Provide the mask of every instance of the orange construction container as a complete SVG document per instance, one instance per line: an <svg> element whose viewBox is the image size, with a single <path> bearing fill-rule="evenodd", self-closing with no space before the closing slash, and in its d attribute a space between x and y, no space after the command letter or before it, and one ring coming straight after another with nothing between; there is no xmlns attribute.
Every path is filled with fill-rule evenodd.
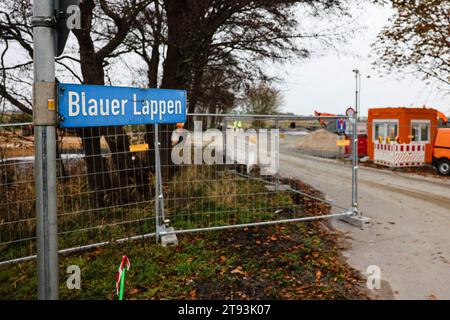
<svg viewBox="0 0 450 320"><path fill-rule="evenodd" d="M433 148L440 116L440 112L434 109L428 108L376 108L369 109L368 118L368 154L370 159L374 160L374 143L380 139L384 141L388 140L393 141L397 140L399 144L421 143L425 144L425 163L432 163L433 159Z"/></svg>

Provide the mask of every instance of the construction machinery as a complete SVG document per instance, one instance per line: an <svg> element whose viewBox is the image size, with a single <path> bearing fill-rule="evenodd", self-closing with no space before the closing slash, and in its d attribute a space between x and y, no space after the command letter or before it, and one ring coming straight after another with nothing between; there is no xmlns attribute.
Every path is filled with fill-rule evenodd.
<svg viewBox="0 0 450 320"><path fill-rule="evenodd" d="M335 117L338 115L334 114L326 113L316 111L314 112L316 117ZM325 119L321 119L319 118L318 120L322 128L323 127L327 127L327 126L329 122ZM331 121L335 121L334 119Z"/></svg>

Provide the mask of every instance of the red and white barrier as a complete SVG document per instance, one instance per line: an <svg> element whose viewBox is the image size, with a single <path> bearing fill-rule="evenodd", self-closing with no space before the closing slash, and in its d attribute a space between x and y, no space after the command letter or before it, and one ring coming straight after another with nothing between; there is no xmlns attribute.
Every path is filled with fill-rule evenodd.
<svg viewBox="0 0 450 320"><path fill-rule="evenodd" d="M425 163L425 144L420 144L416 143L410 144L401 144L393 143L389 144L381 143L375 143L374 150L374 163L385 166L397 168L400 167L408 167L423 166Z"/></svg>

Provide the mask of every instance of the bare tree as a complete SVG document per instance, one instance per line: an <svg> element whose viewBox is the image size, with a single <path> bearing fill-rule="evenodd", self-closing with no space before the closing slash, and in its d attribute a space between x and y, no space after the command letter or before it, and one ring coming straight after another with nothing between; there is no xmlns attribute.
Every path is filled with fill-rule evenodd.
<svg viewBox="0 0 450 320"><path fill-rule="evenodd" d="M247 90L245 98L243 100L243 105L244 109L247 113L254 114L277 114L280 112L283 101L283 97L280 90L270 86L266 83L262 83L257 86Z"/></svg>
<svg viewBox="0 0 450 320"><path fill-rule="evenodd" d="M81 19L81 29L74 31L78 44L78 57L64 56L58 58L57 62L64 70L84 84L94 84L101 85L105 84L105 70L112 60L126 52L121 46L128 35L139 13L153 1L149 0L128 0L124 1L110 0L83 0L80 5ZM26 113L32 113L31 102L32 75L31 71L33 51L31 23L32 11L31 0L6 0L0 7L1 20L0 25L2 48L2 72L4 76L0 85L0 95L11 105ZM78 133L82 138L90 187L94 191L97 204L101 206L105 204L105 200L122 203L130 201L130 195L125 187L134 180L139 179L134 172L130 154L128 137L124 131L123 127L96 127L79 129ZM104 135L112 154L116 172L121 172L113 181L108 173L106 160L102 158L100 140ZM5 61L5 57L9 50L13 51L17 56L19 52L24 53L23 61ZM67 61L78 63L81 71L79 76ZM118 195L112 194L107 190L119 190Z"/></svg>
<svg viewBox="0 0 450 320"><path fill-rule="evenodd" d="M391 5L395 11L395 15L390 24L383 29L373 47L377 57L375 64L383 70L390 72L399 72L404 73L411 72L425 79L437 80L446 85L450 85L450 2L446 0L421 0L417 1L403 0L375 0L376 3L381 3L385 5Z"/></svg>
<svg viewBox="0 0 450 320"><path fill-rule="evenodd" d="M167 21L167 46L161 88L189 89L189 112L195 112L200 101L204 101L201 96L207 91L208 84L205 80L213 76L232 74L245 79L264 79L266 75L262 67L264 60L281 61L298 56L308 56L308 51L298 45L296 40L304 37L318 38L322 35L317 32L307 35L297 32L296 28L298 25L293 10L297 5L303 6L313 16L324 16L332 14L339 16L346 13L345 0L315 0L311 1L277 0L199 0L195 1L179 0L163 0ZM170 140L162 138L162 150L169 150ZM163 155L163 159L170 159L169 155ZM169 125L165 130L171 130Z"/></svg>
<svg viewBox="0 0 450 320"><path fill-rule="evenodd" d="M82 76L85 84L105 85L105 69L109 60L127 52L121 46L132 28L139 13L147 7L151 1L147 0L112 1L102 0L85 0L80 3L81 21L81 29L73 31L78 41ZM87 166L91 187L97 191L97 202L102 206L106 195L103 191L112 189L119 190L119 198L115 200L121 203L129 203L130 194L125 187L139 177L134 174L131 156L129 149L130 145L128 137L122 126L96 127L84 128L79 130L80 135L83 139L83 146L86 154ZM101 155L101 145L100 138L104 136L111 151L118 175L114 188L110 188L113 182L105 172L106 164Z"/></svg>
<svg viewBox="0 0 450 320"><path fill-rule="evenodd" d="M309 57L309 49L298 39L338 39L346 36L333 28L325 32L297 30L299 25L294 10L299 6L312 17L332 16L339 17L347 12L346 0L133 0L83 0L80 5L82 28L74 32L79 46L76 55L63 57L57 60L68 74L82 83L103 85L108 77L108 70L122 55L137 54L147 66L146 78L141 84L156 87L189 90L189 112L203 111L218 112L229 110L238 96L260 81L270 81L264 69L267 61L286 61L293 58ZM124 190L131 180L146 179L134 174L129 152L129 141L122 127L81 128L78 134L82 137L90 185L97 193L97 203L102 205L108 196L106 190L113 189ZM30 0L6 0L3 9L11 20L2 19L2 41L11 42L28 54L29 59L21 65L17 62L9 74L10 82L0 88L0 95L8 100L18 108L23 108L16 100L26 107L27 112L31 112L30 93L31 83L12 84L11 79L21 80L32 78L18 75L18 71L25 68L30 72L32 52L32 37L30 27ZM113 155L116 169L125 173L115 183L106 172L107 165L101 155L100 136L105 136ZM170 163L170 132L173 126L168 124L160 130L167 133L161 136L162 163ZM130 200L128 194L122 192L116 201L126 202ZM147 126L147 141L152 144L152 126ZM78 63L80 75L70 65ZM14 89L18 84L24 87L24 92ZM2 71L8 71L6 64Z"/></svg>
<svg viewBox="0 0 450 320"><path fill-rule="evenodd" d="M32 81L33 38L31 21L32 13L32 8L30 0L5 0L0 5L0 44L1 52L0 56L1 72L2 78L0 84L0 95L3 99L9 110L15 108L27 114L32 114L32 103L31 99ZM78 59L66 56L62 56L56 59L57 65L72 75L77 76L66 62L70 59L78 63Z"/></svg>

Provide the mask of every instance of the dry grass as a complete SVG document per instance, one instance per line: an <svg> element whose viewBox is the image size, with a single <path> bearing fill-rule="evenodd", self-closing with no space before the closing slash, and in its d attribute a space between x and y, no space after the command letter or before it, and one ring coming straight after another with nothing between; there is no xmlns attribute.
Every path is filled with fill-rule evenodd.
<svg viewBox="0 0 450 320"><path fill-rule="evenodd" d="M338 136L323 129L315 131L304 137L300 138L298 144L297 142L297 147L301 149L311 149L320 151L335 152L339 152L340 148L336 145L339 138Z"/></svg>
<svg viewBox="0 0 450 320"><path fill-rule="evenodd" d="M184 229L205 227L238 223L248 223L273 218L272 214L281 206L293 207L295 205L289 195L269 194L262 183L239 177L227 171L228 166L214 166L198 165L196 166L180 166L173 180L165 180L164 189L166 215L177 228ZM105 193L104 204L99 205L96 198L97 190L92 190L88 183L85 164L83 159L64 160L67 177L59 177L57 187L58 227L61 249L146 233L154 231L154 192L155 178L151 172L148 176L148 188L151 194L146 198L140 198L140 191L136 181L129 180L128 185ZM35 195L32 162L12 162L10 166L4 164L0 166L0 243L20 241L0 252L0 258L8 257L13 258L30 254L34 254L34 243L20 240L35 237ZM64 150L79 148L80 139L75 137L63 137ZM116 186L120 172L108 172L109 176ZM117 202L123 192L130 196L130 202ZM106 160L107 168L114 168L110 154ZM230 168L239 170L241 166L233 166ZM21 170L15 170L19 165Z"/></svg>

